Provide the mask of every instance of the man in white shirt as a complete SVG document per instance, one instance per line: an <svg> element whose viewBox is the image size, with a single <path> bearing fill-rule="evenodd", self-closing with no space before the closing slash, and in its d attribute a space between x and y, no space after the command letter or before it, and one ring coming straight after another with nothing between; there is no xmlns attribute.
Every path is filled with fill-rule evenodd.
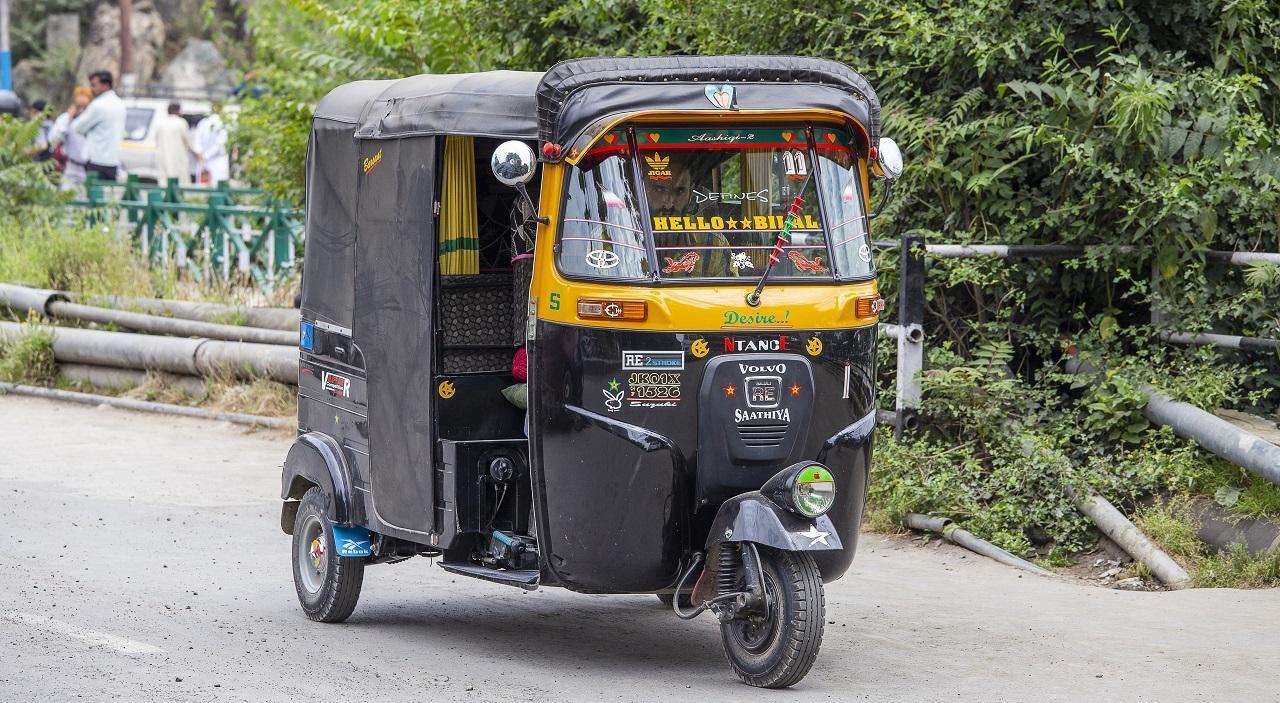
<svg viewBox="0 0 1280 703"><path fill-rule="evenodd" d="M119 156L120 147L125 135L126 109L123 102L113 89L113 75L107 71L96 71L89 76L90 88L94 98L86 110L72 121L71 128L85 137L86 172L97 174L103 180L117 181L120 163Z"/></svg>
<svg viewBox="0 0 1280 703"><path fill-rule="evenodd" d="M217 186L219 182L229 180L229 156L227 150L227 133L220 116L216 110L197 124L193 138L193 149L198 159L198 183L212 187Z"/></svg>
<svg viewBox="0 0 1280 703"><path fill-rule="evenodd" d="M190 155L192 148L189 124L180 114L180 104L175 102L168 105L167 113L156 126L157 171L162 185L172 178L177 178L180 184L186 184L190 170Z"/></svg>
<svg viewBox="0 0 1280 703"><path fill-rule="evenodd" d="M65 158L61 186L62 191L78 191L86 176L86 152L85 137L70 128L73 120L86 111L92 98L92 93L88 87L82 85L75 88L73 102L70 108L58 117L50 131L50 142L55 145L61 144Z"/></svg>

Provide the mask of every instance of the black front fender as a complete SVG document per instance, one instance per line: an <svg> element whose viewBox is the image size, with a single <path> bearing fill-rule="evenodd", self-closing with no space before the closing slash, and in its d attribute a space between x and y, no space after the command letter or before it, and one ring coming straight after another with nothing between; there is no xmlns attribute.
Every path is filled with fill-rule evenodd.
<svg viewBox="0 0 1280 703"><path fill-rule="evenodd" d="M281 526L286 533L291 533L298 500L313 485L321 488L328 499L327 516L334 525L351 525L352 514L351 473L340 445L333 437L317 432L310 432L299 437L290 449L283 466L281 499L286 501L282 507Z"/></svg>
<svg viewBox="0 0 1280 703"><path fill-rule="evenodd" d="M726 542L750 542L787 551L808 551L841 550L843 546L832 522L826 515L810 520L782 508L766 498L758 491L751 491L734 497L722 504L712 525L705 547Z"/></svg>

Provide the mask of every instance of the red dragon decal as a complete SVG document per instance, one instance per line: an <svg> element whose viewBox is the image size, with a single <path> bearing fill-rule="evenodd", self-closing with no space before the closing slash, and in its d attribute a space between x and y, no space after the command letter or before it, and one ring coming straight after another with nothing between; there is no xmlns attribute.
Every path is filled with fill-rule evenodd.
<svg viewBox="0 0 1280 703"><path fill-rule="evenodd" d="M663 273L685 272L693 273L695 264L699 261L699 253L690 251L692 252L687 252L678 259L673 259L670 257L663 257L668 264L662 270Z"/></svg>
<svg viewBox="0 0 1280 703"><path fill-rule="evenodd" d="M829 270L821 264L822 256L815 256L812 260L808 259L798 251L791 251L786 255L793 263L798 271L804 271L818 273L825 273Z"/></svg>

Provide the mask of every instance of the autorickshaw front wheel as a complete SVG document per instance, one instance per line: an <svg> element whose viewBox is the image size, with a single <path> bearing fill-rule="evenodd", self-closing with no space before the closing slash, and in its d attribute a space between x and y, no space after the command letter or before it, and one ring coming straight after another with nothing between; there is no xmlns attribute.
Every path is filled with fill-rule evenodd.
<svg viewBox="0 0 1280 703"><path fill-rule="evenodd" d="M764 579L765 605L758 613L742 615L721 625L722 639L729 662L740 678L749 685L768 688L785 688L798 682L807 674L816 658L821 642L825 620L825 596L821 575L812 556L803 552L790 552L759 546L758 550Z"/></svg>
<svg viewBox="0 0 1280 703"><path fill-rule="evenodd" d="M363 582L364 562L359 558L339 556L332 543L332 526L326 514L327 498L320 487L312 487L304 494L296 514L293 533L293 575L299 602L308 618L321 622L340 622L348 618L357 604Z"/></svg>

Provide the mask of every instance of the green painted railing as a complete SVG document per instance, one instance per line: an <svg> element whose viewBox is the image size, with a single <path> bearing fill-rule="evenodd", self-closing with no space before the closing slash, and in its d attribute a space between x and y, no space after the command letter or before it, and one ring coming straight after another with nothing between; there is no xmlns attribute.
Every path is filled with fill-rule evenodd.
<svg viewBox="0 0 1280 703"><path fill-rule="evenodd" d="M175 178L162 185L142 183L132 177L124 183L104 182L91 179L86 182L86 199L69 201L71 206L89 209L92 220L115 223L122 237L128 237L153 264L175 266L199 282L215 276L225 279L246 275L267 291L301 264L298 258L304 231L296 210L265 197L261 190L220 185L213 188L181 185Z"/></svg>

